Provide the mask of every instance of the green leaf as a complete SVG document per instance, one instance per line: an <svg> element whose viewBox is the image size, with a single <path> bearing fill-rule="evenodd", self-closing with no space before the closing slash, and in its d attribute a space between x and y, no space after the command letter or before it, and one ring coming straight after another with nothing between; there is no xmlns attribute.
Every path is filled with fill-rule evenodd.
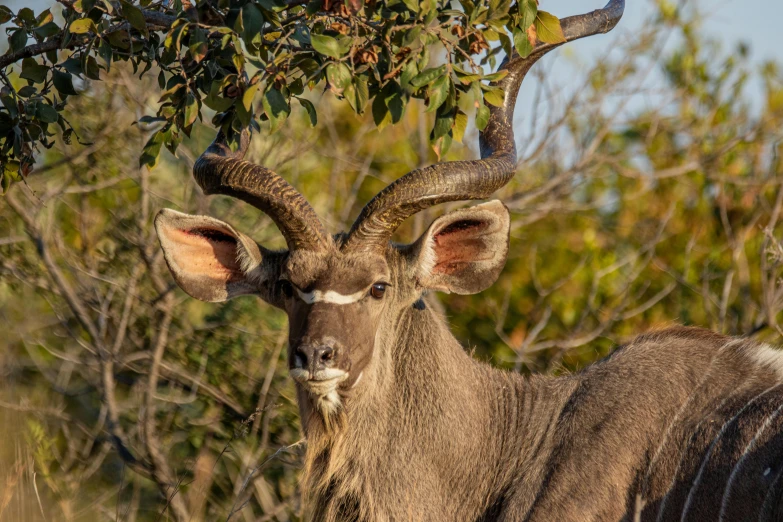
<svg viewBox="0 0 783 522"><path fill-rule="evenodd" d="M408 9L412 12L414 13L418 13L419 9L419 4L418 0L403 0L403 2Z"/></svg>
<svg viewBox="0 0 783 522"><path fill-rule="evenodd" d="M37 105L35 114L38 119L42 122L47 123L54 123L58 121L59 115L53 106L40 102Z"/></svg>
<svg viewBox="0 0 783 522"><path fill-rule="evenodd" d="M306 99L302 98L297 98L302 107L306 110L310 120L311 127L315 127L317 124L317 113L315 107L312 102Z"/></svg>
<svg viewBox="0 0 783 522"><path fill-rule="evenodd" d="M87 78L94 80L100 80L100 68L96 60L93 56L87 56L84 66L84 73Z"/></svg>
<svg viewBox="0 0 783 522"><path fill-rule="evenodd" d="M0 174L0 178L2 178L0 186L0 194L5 195L9 189L11 185L12 181L12 174L8 172L8 161L4 166L3 170Z"/></svg>
<svg viewBox="0 0 783 522"><path fill-rule="evenodd" d="M423 71L410 80L410 85L415 88L419 88L430 83L439 77L444 75L447 71L446 64L436 68L429 68Z"/></svg>
<svg viewBox="0 0 783 522"><path fill-rule="evenodd" d="M436 80L428 89L428 95L429 99L426 111L427 113L435 111L445 102L448 97L451 80L448 75L444 75Z"/></svg>
<svg viewBox="0 0 783 522"><path fill-rule="evenodd" d="M252 104L260 85L261 84L257 83L248 87L243 94L242 101L244 107L247 112L250 113L252 112Z"/></svg>
<svg viewBox="0 0 783 522"><path fill-rule="evenodd" d="M189 31L190 38L189 39L189 50L195 62L200 63L205 57L208 51L207 34L199 27L197 26Z"/></svg>
<svg viewBox="0 0 783 522"><path fill-rule="evenodd" d="M454 124L456 113L456 111L449 111L445 112L439 111L435 121L435 124L431 136L431 141L433 142L449 133Z"/></svg>
<svg viewBox="0 0 783 522"><path fill-rule="evenodd" d="M95 23L92 19L88 18L84 18L75 20L70 24L69 29L71 33L78 34L84 34L90 32L97 34L99 32Z"/></svg>
<svg viewBox="0 0 783 522"><path fill-rule="evenodd" d="M439 161L445 156L450 148L453 141L452 137L448 134L446 134L437 140L436 140L432 147L437 156Z"/></svg>
<svg viewBox="0 0 783 522"><path fill-rule="evenodd" d="M393 82L389 82L380 93L376 94L372 106L373 119L379 130L390 124L395 124L400 121L404 112L405 105L403 99L403 91L397 83Z"/></svg>
<svg viewBox="0 0 783 522"><path fill-rule="evenodd" d="M18 19L22 21L26 25L32 25L36 22L35 17L33 10L28 7L24 7L18 11L17 15Z"/></svg>
<svg viewBox="0 0 783 522"><path fill-rule="evenodd" d="M477 80L481 79L481 75L477 73L468 72L459 67L455 65L452 67L458 79L462 84L467 85Z"/></svg>
<svg viewBox="0 0 783 522"><path fill-rule="evenodd" d="M520 57L524 58L528 57L534 48L530 43L528 38L526 32L519 29L515 27L513 34L514 46L516 50Z"/></svg>
<svg viewBox="0 0 783 522"><path fill-rule="evenodd" d="M151 169L157 165L164 138L163 132L161 130L154 132L145 145L142 152L139 163L139 167L146 165Z"/></svg>
<svg viewBox="0 0 783 522"><path fill-rule="evenodd" d="M306 13L308 16L312 16L318 13L322 8L323 0L310 0L307 4L306 9Z"/></svg>
<svg viewBox="0 0 783 522"><path fill-rule="evenodd" d="M418 25L403 33L402 44L403 47L408 47L416 49L420 47L422 43L420 39L423 30L422 26Z"/></svg>
<svg viewBox="0 0 783 522"><path fill-rule="evenodd" d="M345 90L351 83L351 71L344 63L330 63L326 69L326 76L331 90L337 95L342 95Z"/></svg>
<svg viewBox="0 0 783 522"><path fill-rule="evenodd" d="M39 14L35 19L36 27L42 27L48 23L53 21L53 16L50 9L46 9Z"/></svg>
<svg viewBox="0 0 783 522"><path fill-rule="evenodd" d="M391 113L392 119L392 123L395 124L401 120L404 113L405 105L404 95L400 86L392 82L385 86L382 93L384 98L385 103Z"/></svg>
<svg viewBox="0 0 783 522"><path fill-rule="evenodd" d="M9 95L0 95L0 100L12 118L16 118L18 115L18 108L17 103L14 98Z"/></svg>
<svg viewBox="0 0 783 522"><path fill-rule="evenodd" d="M63 72L53 69L52 72L54 85L61 95L76 95L78 94L73 85L71 73Z"/></svg>
<svg viewBox="0 0 783 522"><path fill-rule="evenodd" d="M7 7L3 5L0 5L0 24L3 24L7 22L13 18L14 16L13 12Z"/></svg>
<svg viewBox="0 0 783 522"><path fill-rule="evenodd" d="M381 95L375 95L371 109L374 123L380 130L391 122L391 115Z"/></svg>
<svg viewBox="0 0 783 522"><path fill-rule="evenodd" d="M120 30L109 33L108 38L110 44L114 47L121 49L129 49L131 41L128 31Z"/></svg>
<svg viewBox="0 0 783 522"><path fill-rule="evenodd" d="M25 97L29 97L34 95L38 92L36 88L32 86L27 85L18 90L19 97L20 96Z"/></svg>
<svg viewBox="0 0 783 522"><path fill-rule="evenodd" d="M65 70L73 74L78 76L82 74L82 70L81 61L75 57L71 56L60 64L65 68Z"/></svg>
<svg viewBox="0 0 783 522"><path fill-rule="evenodd" d="M140 123L144 124L148 124L166 121L168 120L164 117L156 116L151 116L147 115L142 117L136 122L134 124Z"/></svg>
<svg viewBox="0 0 783 522"><path fill-rule="evenodd" d="M414 60L410 60L403 68L402 73L400 77L400 84L402 87L407 89L410 85L410 81L418 74L418 70L416 62Z"/></svg>
<svg viewBox="0 0 783 522"><path fill-rule="evenodd" d="M226 98L222 96L222 82L216 79L211 85L209 94L202 100L205 105L216 112L223 112L233 105L234 100L230 98Z"/></svg>
<svg viewBox="0 0 783 522"><path fill-rule="evenodd" d="M369 99L369 93L367 81L361 77L356 77L351 84L345 91L344 95L353 109L358 114L362 114Z"/></svg>
<svg viewBox="0 0 783 522"><path fill-rule="evenodd" d="M13 32L9 38L9 43L11 50L15 52L23 49L26 45L28 37L27 33L25 29L18 29Z"/></svg>
<svg viewBox="0 0 783 522"><path fill-rule="evenodd" d="M341 46L335 38L325 35L312 34L310 35L312 47L319 53L323 55L335 58L340 58L343 54L341 51Z"/></svg>
<svg viewBox="0 0 783 522"><path fill-rule="evenodd" d="M531 25L535 22L536 17L538 10L538 6L536 0L518 0L518 5L519 13L522 15L519 23L519 27L523 32Z"/></svg>
<svg viewBox="0 0 783 522"><path fill-rule="evenodd" d="M278 90L273 88L266 91L262 101L265 112L270 121L271 127L271 132L276 132L285 121L290 113L290 107L284 95Z"/></svg>
<svg viewBox="0 0 783 522"><path fill-rule="evenodd" d="M457 111L452 129L452 133L453 139L461 143L463 139L466 128L467 128L468 118L467 114L461 111Z"/></svg>
<svg viewBox="0 0 783 522"><path fill-rule="evenodd" d="M538 11L535 24L538 39L543 42L553 44L558 43L562 43L566 41L563 33L559 19L547 12L543 11Z"/></svg>
<svg viewBox="0 0 783 522"><path fill-rule="evenodd" d="M141 10L128 2L120 0L122 1L120 2L122 15L130 24L134 28L146 37L148 35L148 31L145 18Z"/></svg>
<svg viewBox="0 0 783 522"><path fill-rule="evenodd" d="M484 76L484 80L496 82L504 78L508 75L508 70L504 69L491 74Z"/></svg>
<svg viewBox="0 0 783 522"><path fill-rule="evenodd" d="M43 83L49 70L49 67L39 64L34 58L25 58L22 62L22 70L20 74L21 78L33 81L35 83Z"/></svg>
<svg viewBox="0 0 783 522"><path fill-rule="evenodd" d="M259 7L255 4L251 2L242 7L240 17L242 25L242 38L248 48L255 49L261 45L262 41L261 32L262 32L264 17Z"/></svg>
<svg viewBox="0 0 783 522"><path fill-rule="evenodd" d="M188 127L194 123L198 117L199 113L199 109L197 100L195 96L192 91L188 90L186 98L185 108L184 115L184 127Z"/></svg>
<svg viewBox="0 0 783 522"><path fill-rule="evenodd" d="M498 89L485 92L484 97L485 101L490 104L497 107L502 107L504 102L504 95L502 90Z"/></svg>
<svg viewBox="0 0 783 522"><path fill-rule="evenodd" d="M488 20L499 20L507 15L511 4L511 0L490 0L489 7L488 16Z"/></svg>
<svg viewBox="0 0 783 522"><path fill-rule="evenodd" d="M34 29L33 31L38 37L42 38L46 38L57 34L60 30L59 26L53 22L50 21Z"/></svg>
<svg viewBox="0 0 783 522"><path fill-rule="evenodd" d="M256 83L247 88L242 96L242 104L247 112L252 112L253 108L253 101L255 98L258 91L259 84Z"/></svg>
<svg viewBox="0 0 783 522"><path fill-rule="evenodd" d="M476 126L479 131L483 131L486 127L488 123L490 115L490 110L485 104L481 104L477 110L475 122Z"/></svg>

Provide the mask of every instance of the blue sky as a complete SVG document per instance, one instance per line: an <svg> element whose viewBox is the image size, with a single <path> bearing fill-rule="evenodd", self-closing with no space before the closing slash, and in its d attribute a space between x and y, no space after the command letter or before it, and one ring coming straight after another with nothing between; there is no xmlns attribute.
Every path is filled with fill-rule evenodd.
<svg viewBox="0 0 783 522"><path fill-rule="evenodd" d="M758 66L771 59L783 64L783 39L780 26L783 22L783 0L699 0L695 2L684 0L668 0L681 5L695 4L704 16L702 26L705 33L722 41L724 50L735 48L742 41L750 47L750 61L752 66ZM623 18L615 30L608 35L597 36L565 46L554 53L562 53L551 58L546 58L545 67L552 67L552 81L560 85L566 85L569 75L573 74L574 60L564 60L564 53L576 58L578 62L589 64L592 58L602 55L614 39L632 34L643 26L644 22L655 12L654 0L626 0L626 10ZM586 12L602 6L602 0L596 2L581 0L540 0L541 7L560 17ZM761 87L760 81L751 81L747 89L748 97L758 99Z"/></svg>

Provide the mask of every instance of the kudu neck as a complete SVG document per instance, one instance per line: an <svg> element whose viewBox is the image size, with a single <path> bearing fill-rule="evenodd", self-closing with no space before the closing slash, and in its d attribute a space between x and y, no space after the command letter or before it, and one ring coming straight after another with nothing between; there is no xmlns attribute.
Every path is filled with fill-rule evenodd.
<svg viewBox="0 0 783 522"><path fill-rule="evenodd" d="M548 445L570 385L568 378L527 377L497 369L473 359L452 335L445 320L429 307L422 311L411 307L378 333L375 352L355 395L346 395L343 411L330 430L322 423L303 420L308 442L304 479L310 505L316 506L314 521L406 519L398 495L389 496L389 490L406 495L410 504L434 510L428 519L478 520L490 513L499 501L495 493L518 487L519 476L507 470L527 469L533 477L543 476L543 464L552 452ZM449 482L447 498L433 499L425 486L445 480ZM534 477L528 486L534 496L536 487ZM349 511L357 516L340 516Z"/></svg>

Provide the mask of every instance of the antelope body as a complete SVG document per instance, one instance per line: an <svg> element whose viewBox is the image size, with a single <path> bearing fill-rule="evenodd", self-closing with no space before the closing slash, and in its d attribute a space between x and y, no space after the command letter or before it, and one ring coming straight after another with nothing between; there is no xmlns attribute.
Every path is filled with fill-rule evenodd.
<svg viewBox="0 0 783 522"><path fill-rule="evenodd" d="M511 179L517 164L511 120L520 83L534 62L557 45L539 43L528 58L512 57L502 65L509 73L500 83L505 92L505 106L491 109L490 122L480 136L481 160L443 163L410 172L379 193L364 209L348 233L329 236L306 200L273 171L242 161L251 133L242 132L240 150L231 152L222 133L197 162L193 173L205 192L233 195L270 214L287 241L287 251L269 251L221 220L163 210L155 220L166 260L176 281L188 294L208 302L251 293L284 310L289 318L289 372L297 383L298 401L307 443L303 488L313 521L386 521L783 520L783 356L773 348L696 329L680 328L644 335L578 374L559 377L523 377L473 360L453 336L443 318L423 304L425 291L476 293L493 284L504 265L509 241L509 211L496 200L439 217L411 246L391 243L392 232L410 215L441 202L487 198ZM612 0L604 9L562 20L566 41L611 30L623 14L623 0Z"/></svg>

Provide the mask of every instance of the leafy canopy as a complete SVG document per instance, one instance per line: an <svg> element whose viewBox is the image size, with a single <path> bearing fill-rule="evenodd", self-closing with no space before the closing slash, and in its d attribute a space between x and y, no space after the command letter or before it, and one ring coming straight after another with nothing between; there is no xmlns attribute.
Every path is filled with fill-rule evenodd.
<svg viewBox="0 0 783 522"><path fill-rule="evenodd" d="M64 142L69 143L75 130L62 113L69 97L77 94L89 80L99 80L115 62L128 62L139 77L155 72L162 93L157 115L141 117L140 123L158 124L142 152L141 165L155 166L163 146L174 152L209 107L213 125L222 129L233 143L238 129L268 121L273 132L286 122L294 100L308 113L312 126L317 123L317 108L303 93L322 85L361 114L369 109L378 128L399 122L411 98L425 99L427 111L436 113L430 139L438 154L445 153L453 139L461 141L470 111L474 110L478 129L487 124L490 106L502 103L501 89L492 83L502 78L505 72L495 72L500 56L515 49L522 57L530 53L537 38L553 44L564 40L558 18L538 9L537 0L368 0L204 0L195 5L188 0L156 1L60 0L64 22L58 24L49 8L38 14L26 6L17 12L0 5L0 19L8 38L8 52L0 58L0 162L4 168L3 188L31 170L37 150L51 147L59 126Z"/></svg>

